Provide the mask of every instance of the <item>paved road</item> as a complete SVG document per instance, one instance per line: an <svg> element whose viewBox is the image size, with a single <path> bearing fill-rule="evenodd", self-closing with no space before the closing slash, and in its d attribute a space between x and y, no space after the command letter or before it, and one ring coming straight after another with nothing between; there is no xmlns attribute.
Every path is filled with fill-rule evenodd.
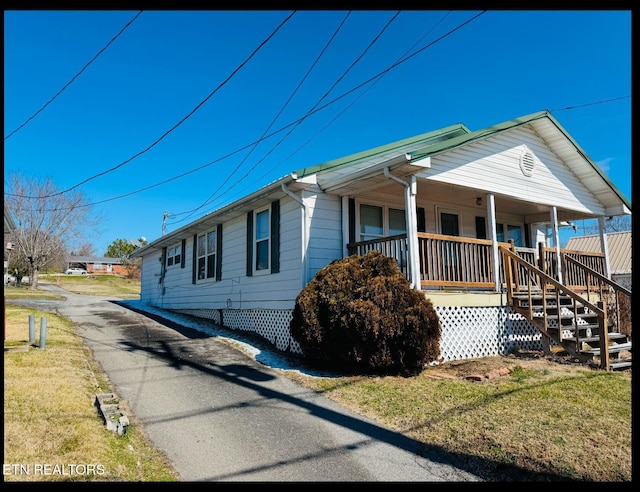
<svg viewBox="0 0 640 492"><path fill-rule="evenodd" d="M40 283L41 288L61 293L67 301L36 300L38 309L59 314L72 320L113 385L116 394L132 413L129 417L133 423L140 422L157 448L164 451L178 472L181 481L412 481L445 482L482 481L476 476L442 461L438 452L345 409L326 398L300 386L279 373L216 338L171 322L133 311L109 298L71 294L51 284Z"/></svg>

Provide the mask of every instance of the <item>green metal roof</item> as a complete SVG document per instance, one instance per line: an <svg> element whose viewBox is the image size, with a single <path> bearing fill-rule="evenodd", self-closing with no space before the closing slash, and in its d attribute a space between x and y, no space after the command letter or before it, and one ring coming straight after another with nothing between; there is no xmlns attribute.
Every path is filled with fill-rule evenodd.
<svg viewBox="0 0 640 492"><path fill-rule="evenodd" d="M462 123L457 124L354 154L341 158L299 170L295 172L298 178L344 168L352 167L357 168L357 164L384 158L389 158L400 153L409 153L412 161L431 156L477 141L487 138L523 125L530 125L537 127L536 131L542 130L553 131L554 135L560 132L563 137L562 149L556 146L555 150L560 154L572 152L576 152L604 182L609 189L615 193L630 211L631 203L620 191L609 178L547 110L544 110L494 125L472 132Z"/></svg>
<svg viewBox="0 0 640 492"><path fill-rule="evenodd" d="M387 154L394 154L396 151L404 153L407 147L418 146L428 146L471 133L470 130L464 125L460 123L454 125L388 144L313 166L308 167L295 171L298 178L302 178L311 175L341 167L351 165Z"/></svg>
<svg viewBox="0 0 640 492"><path fill-rule="evenodd" d="M631 209L631 202L626 198L609 178L602 170L587 154L554 117L546 110L537 112L511 120L441 142L436 143L415 151L410 152L412 159L417 159L435 155L469 143L487 138L504 131L512 129L516 127L533 123L541 120L545 120L553 124L580 155L618 196L623 202L627 208Z"/></svg>

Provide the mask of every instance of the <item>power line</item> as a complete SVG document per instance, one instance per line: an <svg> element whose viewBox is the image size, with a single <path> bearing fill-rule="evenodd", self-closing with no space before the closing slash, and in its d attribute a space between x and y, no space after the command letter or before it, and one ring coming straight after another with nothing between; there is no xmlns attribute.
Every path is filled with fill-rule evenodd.
<svg viewBox="0 0 640 492"><path fill-rule="evenodd" d="M319 112L369 83L381 77L393 69L417 55L476 19L487 12L482 11L453 29L442 35L435 40L421 48L415 52L399 60L384 70L364 81L330 101L288 124L263 137L236 150L214 160L173 177L166 179L162 181L134 191L87 205L88 206L107 202L133 195L175 180L203 169L232 156L244 150L285 130L290 127L295 125L316 113ZM34 197L21 196L24 198L47 198L50 196ZM78 185L57 194L63 193L79 186ZM7 196L18 196L7 193L6 193Z"/></svg>
<svg viewBox="0 0 640 492"><path fill-rule="evenodd" d="M51 103L69 86L73 83L75 79L87 69L116 39L140 16L143 11L141 9L107 44L77 73L48 101L37 111L14 130L6 136L4 138L5 141L24 127Z"/></svg>
<svg viewBox="0 0 640 492"><path fill-rule="evenodd" d="M257 140L238 149L207 163L180 174L142 188L117 196L98 201L76 206L73 208L83 208L113 201L141 193L176 180L199 171L212 165L229 158L243 151L260 142L262 140ZM604 103L612 102L632 97L628 95L616 98L604 100L586 104L564 108L562 110L571 110ZM285 130L305 118L305 116L281 128L266 136L264 139L270 138L275 135ZM29 197L24 195L5 193L6 196L15 196L23 198L46 198L56 196L56 194L48 195L40 197ZM331 101L320 109L326 108L327 106L336 102L353 90ZM549 112L560 111L560 110L549 110ZM58 207L58 209L64 210L64 207Z"/></svg>
<svg viewBox="0 0 640 492"><path fill-rule="evenodd" d="M348 105L323 127L318 132L314 134L301 145L287 156L284 160L266 172L262 177L264 177L278 167L291 158L321 133L330 126L347 111L383 78L381 77L374 81L363 91ZM428 31L424 35L402 54L398 60L405 56L423 40L442 22L450 15L451 11L449 11Z"/></svg>
<svg viewBox="0 0 640 492"><path fill-rule="evenodd" d="M419 53L425 50L477 18L487 11L483 11L480 13L411 54L398 60L393 64L378 74L373 76L337 97L294 121L266 135L259 139L214 160L180 174L142 188L120 195L84 205L82 206L91 206L113 201L137 194L168 183L199 171L241 152L253 146L262 141L272 137L301 122L307 118L337 102L365 85L380 78L394 68L407 61ZM555 110L549 112L573 109L578 109L584 107L630 98L632 96L629 95ZM32 197L22 196L25 198L46 198L54 194L41 197ZM13 194L6 193L7 196L21 196Z"/></svg>
<svg viewBox="0 0 640 492"><path fill-rule="evenodd" d="M114 171L147 152L161 141L189 118L201 107L221 88L245 65L252 59L255 55L282 27L285 23L289 21L296 11L293 11L239 66L220 84L204 99L199 103L184 117L163 134L151 144L141 151L117 165L107 170L92 176L71 187L61 191L53 195L45 196L22 197L25 198L46 198L66 193L90 181Z"/></svg>
<svg viewBox="0 0 640 492"><path fill-rule="evenodd" d="M548 111L552 113L556 112L568 110L577 109L584 107L600 104L617 101L618 100L626 99L632 97L629 95L625 96L614 98L585 104L576 106L568 106L568 107L551 110Z"/></svg>
<svg viewBox="0 0 640 492"><path fill-rule="evenodd" d="M239 169L244 163L269 131L297 93L333 41L343 26L350 15L352 11L349 11L316 58L285 103L262 134L261 139L255 142L247 154L234 169L230 175L218 187L201 205L191 210L171 215L171 219L179 216L187 214L185 217L170 224L171 225L187 220L193 213L199 210L208 204Z"/></svg>
<svg viewBox="0 0 640 492"><path fill-rule="evenodd" d="M351 107L382 78L383 74L378 78L354 100L317 133L315 134L288 156L281 162L262 175L263 178L277 167L288 160L320 133L326 129ZM238 181L217 198L220 198L228 193L238 184L266 158L284 139L288 137L303 120L301 119L294 123L295 126L259 161ZM397 16L399 11L388 23L363 53L338 80L312 108L316 108L319 103L326 97L337 84L369 49ZM174 218L185 213L189 214L188 216L176 221L170 223L170 225L174 225L184 221L190 217L192 213L200 209L207 204L211 202L212 197L220 190L222 184L204 203L195 209L181 214L176 214L171 216ZM436 24L397 59L399 61L432 32L451 12L449 11ZM225 180L225 184L230 179L231 175ZM237 166L232 175L237 172Z"/></svg>

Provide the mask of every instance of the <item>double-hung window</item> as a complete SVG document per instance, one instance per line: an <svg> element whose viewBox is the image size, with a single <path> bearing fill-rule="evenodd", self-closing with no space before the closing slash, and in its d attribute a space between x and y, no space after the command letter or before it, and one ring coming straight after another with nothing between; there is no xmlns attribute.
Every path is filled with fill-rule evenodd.
<svg viewBox="0 0 640 492"><path fill-rule="evenodd" d="M267 206L248 212L246 224L246 276L280 273L280 200L274 200Z"/></svg>
<svg viewBox="0 0 640 492"><path fill-rule="evenodd" d="M202 280L216 277L216 263L217 231L211 231L197 236L197 279Z"/></svg>
<svg viewBox="0 0 640 492"><path fill-rule="evenodd" d="M255 269L257 272L262 270L269 271L270 261L270 216L269 209L265 209L257 212L255 218Z"/></svg>
<svg viewBox="0 0 640 492"><path fill-rule="evenodd" d="M180 265L182 257L182 244L180 243L167 249L167 267L175 265Z"/></svg>

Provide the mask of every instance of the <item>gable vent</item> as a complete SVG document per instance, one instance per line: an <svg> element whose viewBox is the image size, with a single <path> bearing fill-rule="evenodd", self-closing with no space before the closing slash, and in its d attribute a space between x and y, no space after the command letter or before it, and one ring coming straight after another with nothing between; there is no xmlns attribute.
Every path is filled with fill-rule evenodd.
<svg viewBox="0 0 640 492"><path fill-rule="evenodd" d="M522 171L525 176L532 176L535 166L535 160L533 154L526 146L521 154L519 163Z"/></svg>

